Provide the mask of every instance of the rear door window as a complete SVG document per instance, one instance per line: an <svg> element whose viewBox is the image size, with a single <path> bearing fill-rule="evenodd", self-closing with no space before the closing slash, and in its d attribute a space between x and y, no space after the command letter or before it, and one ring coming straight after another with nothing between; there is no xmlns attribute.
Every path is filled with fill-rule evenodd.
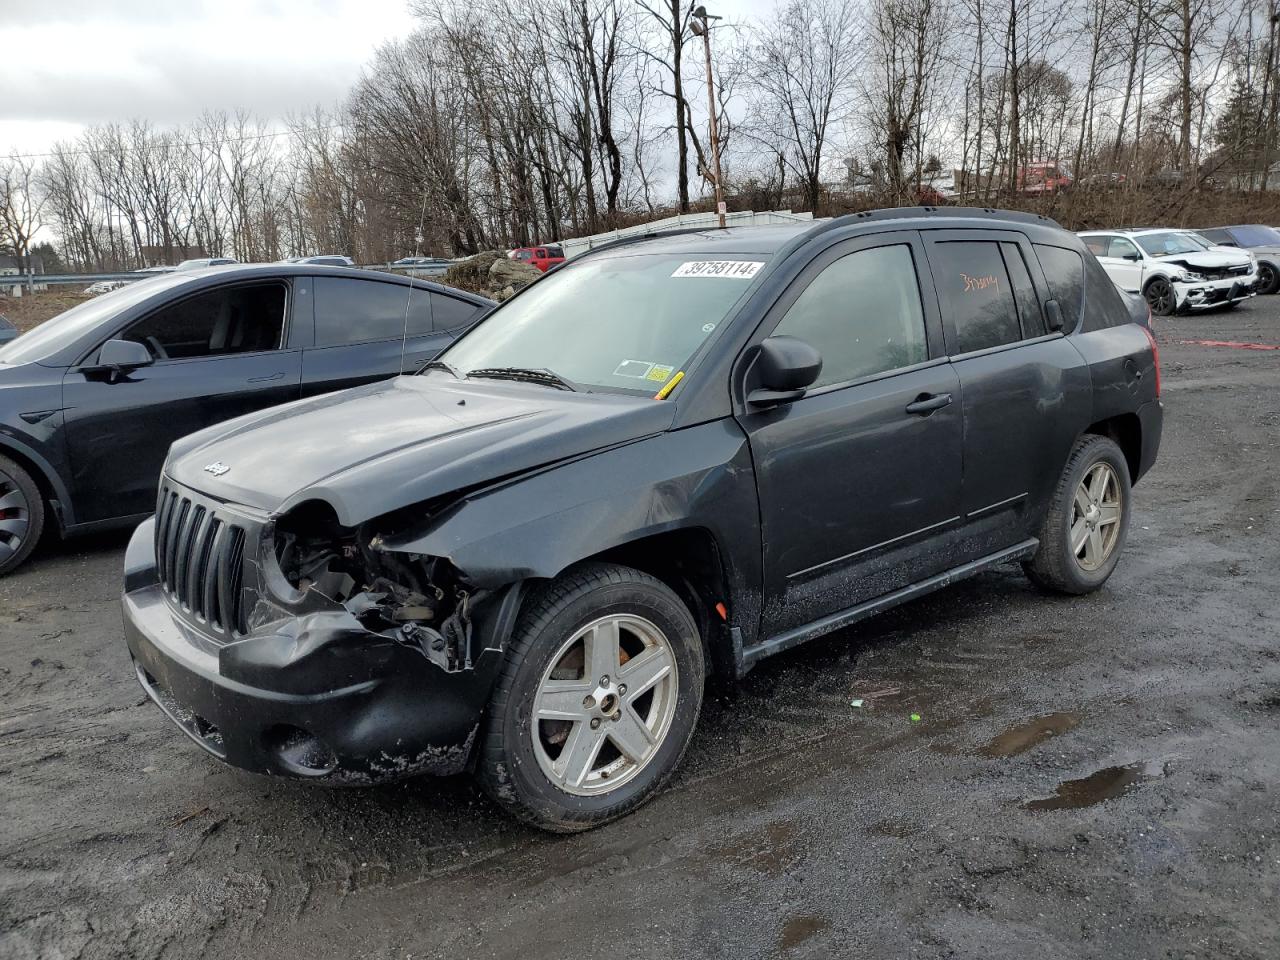
<svg viewBox="0 0 1280 960"><path fill-rule="evenodd" d="M1108 251L1110 242L1110 238L1103 236L1088 236L1082 238L1090 251L1094 256L1098 257L1109 256Z"/></svg>
<svg viewBox="0 0 1280 960"><path fill-rule="evenodd" d="M431 332L430 301L424 291L414 290L406 285L348 278L318 277L315 281L315 330L316 346L323 347L402 338L407 332L411 335Z"/></svg>
<svg viewBox="0 0 1280 960"><path fill-rule="evenodd" d="M1023 337L1011 282L998 241L938 241L929 248L935 284L941 299L950 307L956 342L950 349L951 354L962 354L1019 341Z"/></svg>
<svg viewBox="0 0 1280 960"><path fill-rule="evenodd" d="M286 287L278 282L214 289L163 307L131 326L120 338L144 344L157 361L188 359L277 350L283 342L287 296Z"/></svg>
<svg viewBox="0 0 1280 960"><path fill-rule="evenodd" d="M1078 323L1084 304L1084 260L1076 250L1043 244L1035 244L1034 249L1043 269L1050 295L1058 302L1067 332L1074 330Z"/></svg>

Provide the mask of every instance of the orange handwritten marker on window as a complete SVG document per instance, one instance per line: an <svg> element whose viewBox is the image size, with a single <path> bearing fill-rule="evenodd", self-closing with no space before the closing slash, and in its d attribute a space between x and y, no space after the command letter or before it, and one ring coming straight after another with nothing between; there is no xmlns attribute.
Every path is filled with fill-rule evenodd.
<svg viewBox="0 0 1280 960"><path fill-rule="evenodd" d="M654 395L654 400L662 400L667 398L677 384L682 380L684 375L683 371L679 371Z"/></svg>

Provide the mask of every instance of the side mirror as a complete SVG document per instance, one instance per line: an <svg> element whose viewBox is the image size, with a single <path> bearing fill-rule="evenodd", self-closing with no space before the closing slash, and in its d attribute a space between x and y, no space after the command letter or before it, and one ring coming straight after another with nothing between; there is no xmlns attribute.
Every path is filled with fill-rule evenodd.
<svg viewBox="0 0 1280 960"><path fill-rule="evenodd" d="M755 366L759 387L751 390L746 400L751 406L762 407L773 406L799 399L818 377L822 368L822 358L818 351L805 341L791 336L781 335L767 338L760 345Z"/></svg>
<svg viewBox="0 0 1280 960"><path fill-rule="evenodd" d="M105 342L99 350L97 362L87 369L96 372L104 372L108 374L109 382L115 382L130 371L153 363L154 359L145 345L134 341L114 339Z"/></svg>

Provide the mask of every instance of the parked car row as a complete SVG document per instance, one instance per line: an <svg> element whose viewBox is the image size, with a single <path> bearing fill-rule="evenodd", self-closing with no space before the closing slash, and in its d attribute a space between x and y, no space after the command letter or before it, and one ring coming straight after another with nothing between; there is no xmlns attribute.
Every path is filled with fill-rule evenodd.
<svg viewBox="0 0 1280 960"><path fill-rule="evenodd" d="M1143 297L1153 314L1161 316L1213 308L1231 308L1257 294L1274 294L1280 291L1280 231L1263 224L1197 229L1133 228L1083 231L1079 235L1112 280L1121 290Z"/></svg>
<svg viewBox="0 0 1280 960"><path fill-rule="evenodd" d="M159 469L171 442L182 436L245 413L418 369L493 304L488 299L431 283L383 273L301 264L258 264L170 272L134 282L71 309L0 348L0 575L24 562L48 523L65 536L139 521L152 512Z"/></svg>

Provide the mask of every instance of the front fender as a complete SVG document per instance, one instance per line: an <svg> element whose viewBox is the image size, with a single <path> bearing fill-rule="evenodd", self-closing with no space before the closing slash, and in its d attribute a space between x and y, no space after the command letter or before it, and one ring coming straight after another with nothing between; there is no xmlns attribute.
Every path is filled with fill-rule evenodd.
<svg viewBox="0 0 1280 960"><path fill-rule="evenodd" d="M446 558L475 586L490 589L530 578L553 578L575 562L655 534L691 528L707 529L719 547L736 622L746 627L755 622L761 581L761 545L757 493L747 439L735 421L722 420L656 436L543 471L472 495L416 528L383 539L383 549Z"/></svg>

